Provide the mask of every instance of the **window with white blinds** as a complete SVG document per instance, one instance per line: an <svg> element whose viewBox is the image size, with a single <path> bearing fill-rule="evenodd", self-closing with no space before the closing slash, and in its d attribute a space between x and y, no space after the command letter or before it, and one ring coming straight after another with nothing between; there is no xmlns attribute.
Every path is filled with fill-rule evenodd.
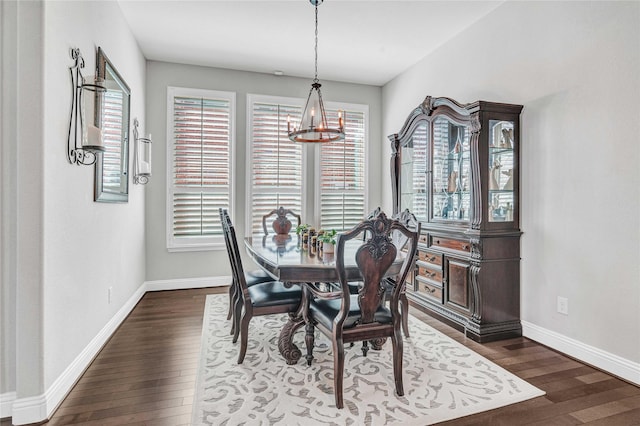
<svg viewBox="0 0 640 426"><path fill-rule="evenodd" d="M250 115L251 169L250 181L251 185L250 195L251 227L252 234L262 232L262 216L275 208L282 206L300 214L302 210L303 200L303 157L302 146L289 140L287 132L287 121L288 117L292 122L299 122L301 111L300 105L282 98L281 102L275 101L261 101L259 97L251 96L249 101Z"/></svg>
<svg viewBox="0 0 640 426"><path fill-rule="evenodd" d="M323 229L334 229L341 231L351 229L365 217L365 158L366 122L366 109L357 110L352 106L346 106L343 111L345 119L345 141L324 144L320 145L319 174L320 178L319 191L319 203L320 225ZM331 127L337 126L338 117L337 108L327 109L327 119Z"/></svg>
<svg viewBox="0 0 640 426"><path fill-rule="evenodd" d="M303 221L327 229L346 230L352 227L364 218L366 205L365 188L365 144L367 133L367 106L326 103L327 120L330 126L337 127L338 111L344 111L346 140L321 145L296 143L289 141L287 133L287 118L293 123L299 122L304 99L298 99L253 95L249 95L248 106L251 165L247 175L250 186L248 193L248 206L251 210L250 227L252 233L262 233L262 215L280 206L291 209L301 214ZM316 155L316 172L309 175L305 160L307 155ZM306 199L315 200L315 211L305 211Z"/></svg>
<svg viewBox="0 0 640 426"><path fill-rule="evenodd" d="M121 90L107 90L103 96L102 128L105 150L102 156L102 190L106 192L127 193L127 157L122 155L122 148L126 149L128 145L121 142L128 137L124 135L123 120L123 116L129 112L124 110L123 93Z"/></svg>
<svg viewBox="0 0 640 426"><path fill-rule="evenodd" d="M219 207L229 209L231 202L231 157L234 129L235 93L204 90L168 87L168 159L169 163L168 184L167 245L170 250L204 249L222 245L222 230L220 222Z"/></svg>

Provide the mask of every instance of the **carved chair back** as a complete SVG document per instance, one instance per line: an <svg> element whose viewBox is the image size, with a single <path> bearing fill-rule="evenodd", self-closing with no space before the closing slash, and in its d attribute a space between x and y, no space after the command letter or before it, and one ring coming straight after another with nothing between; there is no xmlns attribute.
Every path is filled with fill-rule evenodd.
<svg viewBox="0 0 640 426"><path fill-rule="evenodd" d="M398 304L401 289L409 273L413 268L420 228L419 222L415 230L410 230L400 221L387 218L386 214L381 212L373 218L363 221L353 229L339 236L336 249L336 269L342 286L342 305L336 324L340 326L349 312L350 304L350 296L345 268L345 244L350 240L358 237L364 232L367 236L365 241L357 251L355 257L356 264L361 274L363 283L359 291L358 300L360 305L361 317L356 323L363 325L374 322L376 312L384 300L385 293L384 278L396 259L402 247L397 245L394 241L393 235L397 233L402 234L403 244L407 249L400 271L395 278L395 285L391 291L390 306L393 318L400 318Z"/></svg>
<svg viewBox="0 0 640 426"><path fill-rule="evenodd" d="M267 223L267 219L274 215L276 216L272 224L272 228L276 234L281 235L286 235L291 231L292 225L291 221L289 220L287 216L291 216L297 219L297 226L301 225L301 216L289 209L286 209L282 206L277 209L275 209L263 216L262 222L264 233L264 235L268 235Z"/></svg>

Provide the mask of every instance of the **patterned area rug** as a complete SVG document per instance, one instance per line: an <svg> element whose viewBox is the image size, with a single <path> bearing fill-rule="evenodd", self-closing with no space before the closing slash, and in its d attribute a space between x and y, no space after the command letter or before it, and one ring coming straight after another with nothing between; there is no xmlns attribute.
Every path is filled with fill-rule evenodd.
<svg viewBox="0 0 640 426"><path fill-rule="evenodd" d="M370 350L366 358L362 355L361 346L345 347L344 408L340 410L335 407L333 389L333 358L330 341L322 334L316 333L315 359L309 368L303 358L296 365L288 366L277 349L279 333L288 318L284 315L253 317L249 330L249 342L246 357L242 366L236 363L240 343L231 343L230 322L226 321L228 295L209 295L206 302L202 339L202 353L196 386L192 425L425 425L456 418L527 400L545 393L415 318L410 316L411 337L404 339L403 375L405 394L402 398L395 395L390 341L379 351ZM304 352L304 327L297 332L294 342Z"/></svg>

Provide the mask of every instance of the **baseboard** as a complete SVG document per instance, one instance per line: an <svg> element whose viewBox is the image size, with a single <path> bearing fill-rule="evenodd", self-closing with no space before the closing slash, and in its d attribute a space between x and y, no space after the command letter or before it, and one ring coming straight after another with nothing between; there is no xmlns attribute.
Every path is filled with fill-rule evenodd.
<svg viewBox="0 0 640 426"><path fill-rule="evenodd" d="M0 394L2 406L1 412L3 417L12 417L13 425L20 425L41 422L49 418L71 390L74 385L94 358L111 336L133 309L146 292L168 290L211 287L229 285L231 278L226 276L185 279L150 281L143 283L138 289L86 347L45 392L45 394L26 398L16 398L15 392Z"/></svg>
<svg viewBox="0 0 640 426"><path fill-rule="evenodd" d="M522 320L523 336L563 353L583 362L635 384L640 385L640 364L602 350L555 332Z"/></svg>
<svg viewBox="0 0 640 426"><path fill-rule="evenodd" d="M14 402L16 398L16 392L8 392L0 394L0 419L8 418L12 416L12 407Z"/></svg>
<svg viewBox="0 0 640 426"><path fill-rule="evenodd" d="M216 277L212 277L192 278L182 279L164 280L146 281L144 284L146 291L155 291L172 290L196 288L214 287L230 285L231 280L231 276L218 276Z"/></svg>

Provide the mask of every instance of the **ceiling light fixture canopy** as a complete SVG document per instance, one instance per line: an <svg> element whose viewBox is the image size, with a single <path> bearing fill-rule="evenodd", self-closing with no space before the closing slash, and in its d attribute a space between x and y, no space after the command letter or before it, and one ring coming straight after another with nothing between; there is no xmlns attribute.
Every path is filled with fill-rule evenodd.
<svg viewBox="0 0 640 426"><path fill-rule="evenodd" d="M323 143L337 141L344 139L345 135L344 130L344 119L340 110L338 113L338 128L329 128L325 110L320 89L321 85L318 78L318 7L324 0L310 0L310 2L315 8L315 75L301 119L298 127L291 127L290 117L287 118L288 124L288 133L289 139L295 142L308 143L313 143L318 142Z"/></svg>

